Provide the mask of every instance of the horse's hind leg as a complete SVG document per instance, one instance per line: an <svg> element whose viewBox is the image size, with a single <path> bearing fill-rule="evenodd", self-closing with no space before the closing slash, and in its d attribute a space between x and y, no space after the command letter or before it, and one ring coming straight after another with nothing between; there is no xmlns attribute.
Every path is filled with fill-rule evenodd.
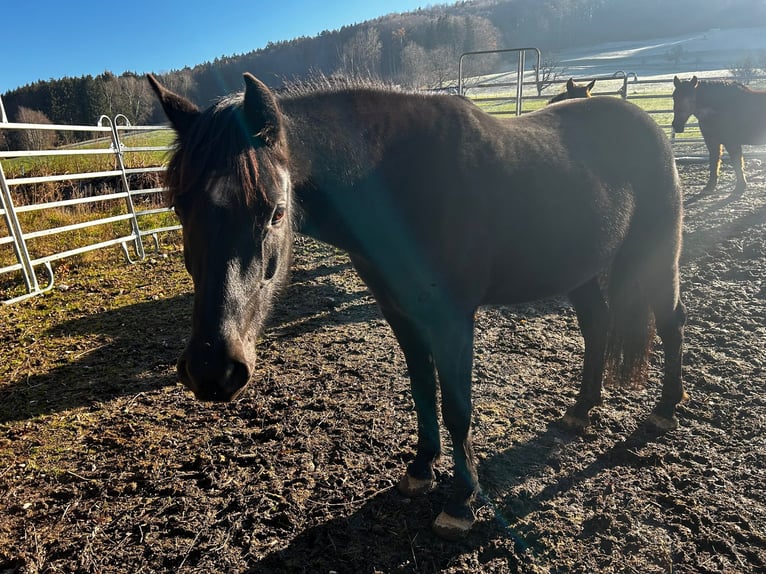
<svg viewBox="0 0 766 574"><path fill-rule="evenodd" d="M590 424L589 411L596 405L600 405L609 319L609 312L597 279L592 279L568 294L576 312L579 325L585 341L585 354L581 385L576 403L567 411L562 420L563 424L573 430L582 430Z"/></svg>
<svg viewBox="0 0 766 574"><path fill-rule="evenodd" d="M734 192L737 194L741 194L746 190L747 182L744 170L744 160L742 150L742 145L736 144L726 144L725 146L731 159L736 178L736 184Z"/></svg>
<svg viewBox="0 0 766 574"><path fill-rule="evenodd" d="M686 317L686 309L679 296L678 287L678 268L674 266L672 275L661 282L654 282L654 289L650 291L650 300L654 313L657 332L662 342L664 358L663 388L660 400L653 410L648 422L660 430L671 430L678 427L678 421L675 415L676 406L687 397L682 384L682 350Z"/></svg>

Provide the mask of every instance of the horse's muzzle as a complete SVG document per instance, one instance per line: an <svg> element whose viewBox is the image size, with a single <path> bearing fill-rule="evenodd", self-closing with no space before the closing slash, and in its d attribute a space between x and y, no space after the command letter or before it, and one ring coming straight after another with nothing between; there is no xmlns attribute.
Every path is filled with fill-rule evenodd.
<svg viewBox="0 0 766 574"><path fill-rule="evenodd" d="M685 124L677 125L676 123L672 123L672 128L675 133L683 133L685 128Z"/></svg>
<svg viewBox="0 0 766 574"><path fill-rule="evenodd" d="M250 378L250 369L244 361L237 358L229 357L213 360L209 354L203 353L195 353L187 349L179 358L177 364L177 370L179 378L184 385L192 391L197 399L201 401L227 402L236 399L244 389Z"/></svg>

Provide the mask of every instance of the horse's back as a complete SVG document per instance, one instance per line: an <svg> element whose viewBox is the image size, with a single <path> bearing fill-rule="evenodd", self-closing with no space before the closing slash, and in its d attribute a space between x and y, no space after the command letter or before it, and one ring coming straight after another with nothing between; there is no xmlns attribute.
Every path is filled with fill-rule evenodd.
<svg viewBox="0 0 766 574"><path fill-rule="evenodd" d="M733 83L699 83L696 114L702 134L713 143L736 144L759 144L766 143L766 90L757 90Z"/></svg>
<svg viewBox="0 0 766 574"><path fill-rule="evenodd" d="M487 295L488 302L503 302L566 291L606 268L632 233L633 241L655 243L653 232L671 242L678 241L681 215L681 192L669 141L657 124L641 108L616 98L606 96L565 102L528 115L500 122L509 142L503 162L511 166L503 176L503 184L495 189L493 211L485 217L494 241L493 285ZM524 283L512 276L521 269ZM506 265L509 259L517 263L515 269Z"/></svg>

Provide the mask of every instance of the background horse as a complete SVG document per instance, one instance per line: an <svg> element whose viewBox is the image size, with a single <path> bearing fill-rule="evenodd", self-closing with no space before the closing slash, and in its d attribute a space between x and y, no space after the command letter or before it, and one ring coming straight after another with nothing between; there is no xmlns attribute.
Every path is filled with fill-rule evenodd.
<svg viewBox="0 0 766 574"><path fill-rule="evenodd" d="M673 93L674 111L672 126L676 133L682 133L691 114L696 116L706 145L709 151L709 179L703 191L710 192L716 188L719 172L723 145L731 158L736 176L735 192L740 193L746 189L747 182L745 177L742 144L759 144L766 143L766 91L753 90L739 83L716 81L701 81L694 75L691 80L682 81L675 75L674 80L675 89Z"/></svg>
<svg viewBox="0 0 766 574"><path fill-rule="evenodd" d="M565 423L578 428L588 425L590 409L600 402L605 362L622 381L639 381L646 376L647 355L655 322L665 350L663 392L649 420L666 429L676 426L675 407L683 396L680 362L685 312L679 296L678 260L681 242L681 192L669 141L651 118L635 106L615 98L590 98L500 122L463 98L348 87L297 90L277 98L261 81L246 73L244 94L227 97L203 111L148 77L177 133L177 146L167 170L168 198L182 222L185 264L195 284L191 339L178 361L179 378L199 399L225 401L237 396L250 379L256 359L254 347L272 303L288 273L294 229L348 251L351 262L377 300L406 357L418 422L417 451L398 488L409 496L430 490L434 481L433 464L441 452L437 407L437 380L441 392L442 417L453 442L454 475L452 495L433 525L438 534L451 538L467 531L475 519L470 505L479 488L470 434L474 315L480 305L514 303L568 293L585 339L584 370L578 399L565 416ZM598 280L605 271L610 277L608 306Z"/></svg>
<svg viewBox="0 0 766 574"><path fill-rule="evenodd" d="M587 84L576 84L571 77L566 84L566 89L549 100L548 103L553 103L569 99L583 98L587 98L591 97L591 91L595 84L595 79Z"/></svg>

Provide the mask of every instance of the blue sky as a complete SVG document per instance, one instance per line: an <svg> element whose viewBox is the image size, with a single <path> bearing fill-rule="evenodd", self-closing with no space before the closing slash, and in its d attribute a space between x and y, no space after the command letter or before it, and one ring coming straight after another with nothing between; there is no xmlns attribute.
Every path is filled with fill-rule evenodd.
<svg viewBox="0 0 766 574"><path fill-rule="evenodd" d="M0 9L2 56L0 60L0 94L36 81L99 74L108 70L118 75L126 71L139 73L168 71L262 48L269 42L288 40L301 36L314 36L325 30L332 30L394 12L405 12L442 2L414 0L128 0L119 3L101 0L8 0Z"/></svg>

